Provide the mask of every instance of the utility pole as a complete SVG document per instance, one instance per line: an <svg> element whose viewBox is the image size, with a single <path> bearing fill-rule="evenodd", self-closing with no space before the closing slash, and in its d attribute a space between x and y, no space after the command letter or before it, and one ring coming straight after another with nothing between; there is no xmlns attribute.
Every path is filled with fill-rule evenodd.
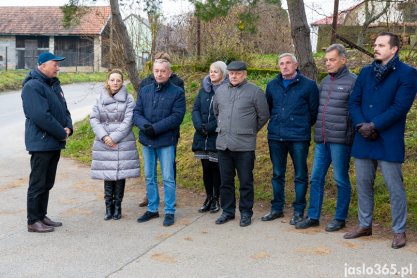
<svg viewBox="0 0 417 278"><path fill-rule="evenodd" d="M338 14L339 0L334 0L334 10L333 14L332 31L330 44L332 44L336 43L336 34L337 28Z"/></svg>

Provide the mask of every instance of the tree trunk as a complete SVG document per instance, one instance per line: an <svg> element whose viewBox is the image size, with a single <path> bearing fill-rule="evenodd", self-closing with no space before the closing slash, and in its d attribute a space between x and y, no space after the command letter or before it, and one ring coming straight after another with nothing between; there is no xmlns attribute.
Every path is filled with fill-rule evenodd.
<svg viewBox="0 0 417 278"><path fill-rule="evenodd" d="M140 85L140 81L137 68L136 60L136 56L130 39L128 34L127 29L123 21L120 13L118 0L110 0L111 11L112 15L112 21L114 25L114 29L117 33L120 40L120 42L124 49L123 53L124 57L123 57L126 65L126 69L128 73L129 78L136 92L138 90ZM111 44L114 42L110 42Z"/></svg>
<svg viewBox="0 0 417 278"><path fill-rule="evenodd" d="M295 47L295 53L299 60L300 69L303 74L308 77L316 81L318 76L318 71L314 61L312 52L310 36L310 30L307 22L303 0L291 0L287 1L288 9L291 25L291 33L292 37Z"/></svg>

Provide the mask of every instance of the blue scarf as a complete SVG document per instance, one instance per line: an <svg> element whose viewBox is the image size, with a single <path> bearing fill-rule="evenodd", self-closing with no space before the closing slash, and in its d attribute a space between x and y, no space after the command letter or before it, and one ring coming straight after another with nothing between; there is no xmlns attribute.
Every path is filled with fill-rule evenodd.
<svg viewBox="0 0 417 278"><path fill-rule="evenodd" d="M379 61L374 61L372 64L376 77L376 79L377 81L381 81L386 75L394 69L396 64L399 60L399 57L397 52L392 59L386 64L384 65Z"/></svg>

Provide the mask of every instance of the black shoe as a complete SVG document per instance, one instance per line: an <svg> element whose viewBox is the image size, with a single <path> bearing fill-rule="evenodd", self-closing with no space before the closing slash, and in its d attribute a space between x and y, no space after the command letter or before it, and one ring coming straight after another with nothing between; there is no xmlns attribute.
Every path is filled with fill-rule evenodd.
<svg viewBox="0 0 417 278"><path fill-rule="evenodd" d="M245 227L250 225L251 223L251 216L247 215L241 215L240 224L241 227Z"/></svg>
<svg viewBox="0 0 417 278"><path fill-rule="evenodd" d="M233 215L228 215L223 213L215 222L215 224L223 224L229 221L234 219L236 217Z"/></svg>
<svg viewBox="0 0 417 278"><path fill-rule="evenodd" d="M345 221L343 220L338 220L334 219L326 226L325 231L330 232L337 231L345 227Z"/></svg>
<svg viewBox="0 0 417 278"><path fill-rule="evenodd" d="M165 217L163 222L163 226L170 226L174 224L174 214L165 214Z"/></svg>
<svg viewBox="0 0 417 278"><path fill-rule="evenodd" d="M284 216L283 212L271 211L271 212L262 217L261 218L262 221L271 221Z"/></svg>
<svg viewBox="0 0 417 278"><path fill-rule="evenodd" d="M291 220L290 221L290 225L295 225L299 222L303 220L303 215L301 214L294 214Z"/></svg>
<svg viewBox="0 0 417 278"><path fill-rule="evenodd" d="M217 213L220 209L220 204L219 199L218 197L214 197L212 201L210 209L210 213Z"/></svg>
<svg viewBox="0 0 417 278"><path fill-rule="evenodd" d="M309 216L301 221L295 224L295 228L298 229L306 229L312 227L319 226L320 224L319 220L309 218Z"/></svg>
<svg viewBox="0 0 417 278"><path fill-rule="evenodd" d="M146 211L142 216L137 219L138 220L136 221L140 223L148 221L154 218L158 218L159 217L159 213L158 212L154 212Z"/></svg>
<svg viewBox="0 0 417 278"><path fill-rule="evenodd" d="M213 203L213 198L211 197L207 197L204 202L203 204L198 211L199 212L201 213L209 211L211 207L212 201Z"/></svg>

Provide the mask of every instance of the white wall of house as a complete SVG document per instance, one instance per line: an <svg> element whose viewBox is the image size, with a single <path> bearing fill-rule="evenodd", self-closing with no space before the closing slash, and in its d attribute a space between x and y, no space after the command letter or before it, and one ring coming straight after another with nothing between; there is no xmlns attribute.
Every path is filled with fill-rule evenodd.
<svg viewBox="0 0 417 278"><path fill-rule="evenodd" d="M149 26L143 23L143 21L137 17L133 15L131 15L124 20L125 24L135 52L136 58L136 62L139 70L143 69L144 59L142 58L148 58L151 50L151 31Z"/></svg>
<svg viewBox="0 0 417 278"><path fill-rule="evenodd" d="M9 70L13 70L16 68L17 60L16 45L16 41L15 36L0 36L0 70L5 70L6 68L6 62L7 64L7 69ZM7 49L7 62L6 59L6 47Z"/></svg>
<svg viewBox="0 0 417 278"><path fill-rule="evenodd" d="M392 23L401 22L402 20L402 15L401 11L398 7L398 3L390 3L390 7L381 17L376 20L373 24L384 23ZM375 11L371 14L374 15L380 13L386 5L386 1L376 2L378 1L373 1L369 3L369 11ZM357 25L363 25L365 21L366 18L365 13L365 4L361 4L363 5L358 6L359 12L358 10L357 17Z"/></svg>

